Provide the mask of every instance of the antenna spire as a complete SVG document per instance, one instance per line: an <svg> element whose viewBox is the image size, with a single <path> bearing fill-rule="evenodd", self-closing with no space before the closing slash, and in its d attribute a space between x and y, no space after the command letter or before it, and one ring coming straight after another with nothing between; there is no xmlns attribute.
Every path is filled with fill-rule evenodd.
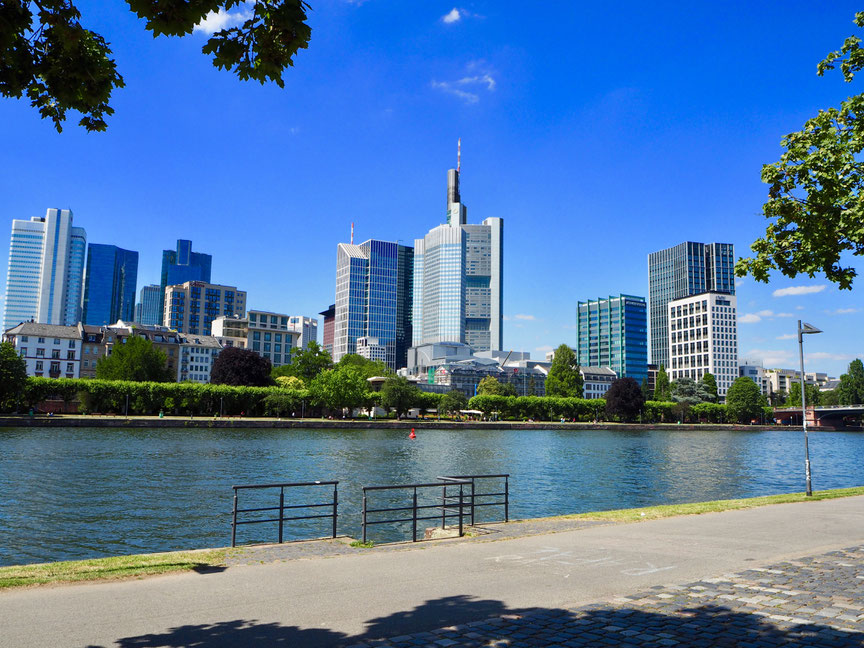
<svg viewBox="0 0 864 648"><path fill-rule="evenodd" d="M354 242L354 222L351 222L351 229L350 242L353 246Z"/></svg>
<svg viewBox="0 0 864 648"><path fill-rule="evenodd" d="M461 170L461 137L460 137L457 142L457 172L458 174Z"/></svg>

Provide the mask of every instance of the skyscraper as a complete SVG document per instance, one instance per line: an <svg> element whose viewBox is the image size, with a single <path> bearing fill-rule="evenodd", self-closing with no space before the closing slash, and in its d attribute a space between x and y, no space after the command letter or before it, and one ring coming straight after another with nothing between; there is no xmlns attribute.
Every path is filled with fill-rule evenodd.
<svg viewBox="0 0 864 648"><path fill-rule="evenodd" d="M164 305L162 288L158 285L149 285L142 287L140 293L139 302L136 306L135 322L145 325L161 325Z"/></svg>
<svg viewBox="0 0 864 648"><path fill-rule="evenodd" d="M652 363L669 367L669 348L668 305L671 300L695 295L710 291L731 295L735 295L734 272L734 245L726 243L707 243L686 242L648 255L649 281L649 310Z"/></svg>
<svg viewBox="0 0 864 648"><path fill-rule="evenodd" d="M164 306L165 286L182 284L188 281L201 281L210 284L211 276L212 256L208 254L192 252L192 242L188 240L178 239L176 250L164 250L163 253L160 284L162 309ZM164 310L159 315L159 324L164 317Z"/></svg>
<svg viewBox="0 0 864 648"><path fill-rule="evenodd" d="M333 359L338 362L344 355L357 353L357 339L363 337L377 338L380 345L386 348L386 363L393 370L406 366L407 342L411 337L410 320L405 313L410 311L410 303L399 303L400 297L411 295L412 249L393 242L369 240L359 245L340 243L337 248L337 270L335 314L333 340Z"/></svg>
<svg viewBox="0 0 864 648"><path fill-rule="evenodd" d="M246 293L233 286L226 286L197 281L188 281L182 284L167 286L166 291L163 326L168 327L180 333L199 335L211 335L211 322L219 316L230 316L243 317L246 311Z"/></svg>
<svg viewBox="0 0 864 648"><path fill-rule="evenodd" d="M424 238L415 240L414 258L413 319L413 347L429 343L452 342L466 343L476 351L500 350L503 346L503 218L488 218L478 225L466 225L467 207L462 203L459 185L460 168L448 170L447 222L432 229Z"/></svg>
<svg viewBox="0 0 864 648"><path fill-rule="evenodd" d="M583 367L609 367L620 377L630 377L640 383L647 378L647 318L645 298L623 294L618 296L577 302L577 345L575 349L578 364Z"/></svg>
<svg viewBox="0 0 864 648"><path fill-rule="evenodd" d="M88 247L88 252L84 280L84 291L82 320L84 324L101 326L115 323L119 320L132 321L134 317L138 262L138 252L125 250L116 246L90 243Z"/></svg>
<svg viewBox="0 0 864 648"><path fill-rule="evenodd" d="M58 325L76 325L81 318L82 282L86 250L86 233L84 229L72 226L73 216L71 210L47 209L45 217L33 217L29 221L13 219L7 280L4 330L31 319L40 323Z"/></svg>

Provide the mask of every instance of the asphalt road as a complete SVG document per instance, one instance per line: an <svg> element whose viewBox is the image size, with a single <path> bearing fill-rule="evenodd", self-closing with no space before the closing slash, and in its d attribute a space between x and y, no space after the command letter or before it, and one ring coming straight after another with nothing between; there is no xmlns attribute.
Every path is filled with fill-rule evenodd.
<svg viewBox="0 0 864 648"><path fill-rule="evenodd" d="M235 567L214 574L184 573L123 582L74 585L0 592L0 646L14 648L66 646L344 646L380 637L391 637L507 613L520 614L528 610L570 607L640 591L656 585L674 585L809 554L852 546L864 541L864 496L819 502L780 505L740 511L604 526L510 540L425 543L415 550L367 553Z"/></svg>

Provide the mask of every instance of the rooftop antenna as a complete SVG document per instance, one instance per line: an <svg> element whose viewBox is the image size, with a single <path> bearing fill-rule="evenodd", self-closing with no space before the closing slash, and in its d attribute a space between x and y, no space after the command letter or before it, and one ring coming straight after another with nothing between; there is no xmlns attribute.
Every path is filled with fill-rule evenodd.
<svg viewBox="0 0 864 648"><path fill-rule="evenodd" d="M350 242L353 246L354 242L354 222L351 222L351 231Z"/></svg>
<svg viewBox="0 0 864 648"><path fill-rule="evenodd" d="M461 137L460 137L457 142L457 172L458 174L461 170Z"/></svg>

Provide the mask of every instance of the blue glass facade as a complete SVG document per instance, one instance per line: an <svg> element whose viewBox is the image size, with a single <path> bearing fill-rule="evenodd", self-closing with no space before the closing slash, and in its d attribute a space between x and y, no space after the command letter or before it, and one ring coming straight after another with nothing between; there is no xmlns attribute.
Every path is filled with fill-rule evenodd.
<svg viewBox="0 0 864 648"><path fill-rule="evenodd" d="M138 252L125 250L113 245L89 244L86 264L82 320L84 324L100 326L115 323L119 320L132 321L134 317L138 262Z"/></svg>
<svg viewBox="0 0 864 648"><path fill-rule="evenodd" d="M647 378L648 352L647 308L644 297L621 295L596 300L579 301L577 305L577 345L575 350L578 364L583 367L608 367L615 371L619 377L630 377L640 383Z"/></svg>
<svg viewBox="0 0 864 648"><path fill-rule="evenodd" d="M160 286L161 290L161 300L164 304L165 287L171 285L178 285L190 281L201 281L210 284L211 276L212 256L208 254L192 252L192 242L188 240L178 239L176 250L163 250ZM160 324L162 319L160 314Z"/></svg>

